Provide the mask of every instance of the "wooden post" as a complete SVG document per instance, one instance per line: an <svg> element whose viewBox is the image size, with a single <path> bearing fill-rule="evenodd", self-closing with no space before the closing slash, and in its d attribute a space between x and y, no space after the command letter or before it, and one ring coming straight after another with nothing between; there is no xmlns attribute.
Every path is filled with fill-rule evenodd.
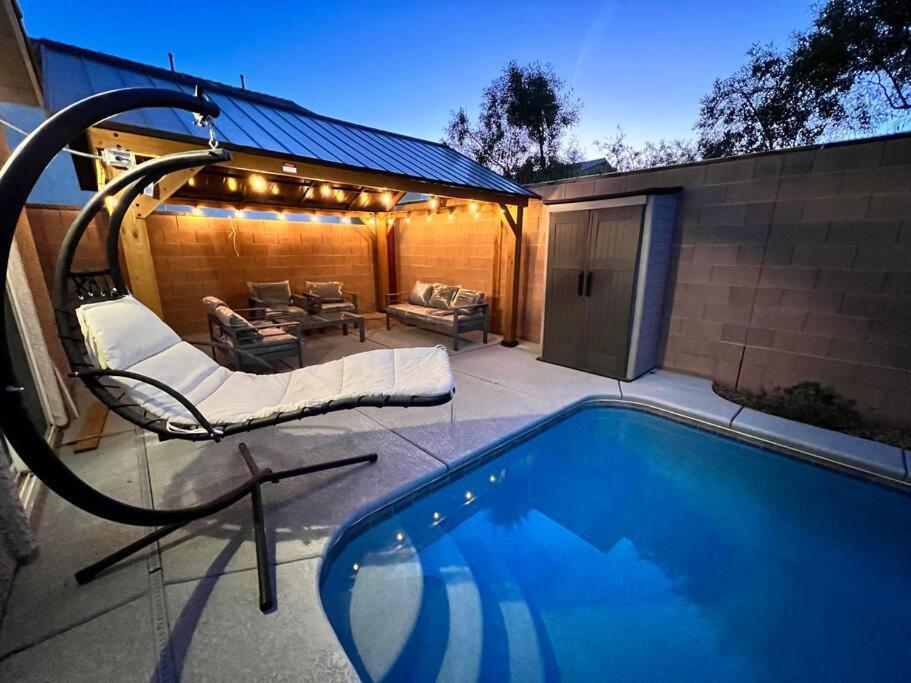
<svg viewBox="0 0 911 683"><path fill-rule="evenodd" d="M388 231L385 216L381 220L378 216L375 222L374 256L376 280L375 284L376 300L376 307L378 311L384 311L386 306L386 296L389 292L388 284L389 278L388 244L387 246Z"/></svg>
<svg viewBox="0 0 911 683"><path fill-rule="evenodd" d="M145 219L138 217L132 208L124 218L120 242L122 246L131 292L135 298L140 301L159 316L163 318L163 312L156 273L151 251L147 228Z"/></svg>
<svg viewBox="0 0 911 683"><path fill-rule="evenodd" d="M501 306L502 314L501 326L503 338L501 344L507 347L517 347L518 316L522 241L522 231L524 215L524 207L516 206L516 216L512 214L509 207L501 204L503 220L510 226L513 239L504 241L502 253L505 257L505 276L502 289L503 299Z"/></svg>

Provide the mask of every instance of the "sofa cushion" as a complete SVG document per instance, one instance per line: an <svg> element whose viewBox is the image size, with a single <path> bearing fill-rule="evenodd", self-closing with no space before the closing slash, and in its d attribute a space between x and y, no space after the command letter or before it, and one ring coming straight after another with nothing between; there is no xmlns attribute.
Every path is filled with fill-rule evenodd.
<svg viewBox="0 0 911 683"><path fill-rule="evenodd" d="M451 308L452 301L454 297L459 290L461 286L453 286L436 283L433 287L432 293L429 304L432 308L441 309L447 309Z"/></svg>
<svg viewBox="0 0 911 683"><path fill-rule="evenodd" d="M322 282L318 282L306 281L306 293L319 297L324 302L330 303L343 301L343 295L342 293L343 283L338 281Z"/></svg>
<svg viewBox="0 0 911 683"><path fill-rule="evenodd" d="M411 304L421 306L429 306L430 300L434 287L433 283L428 283L417 280L408 297L408 302Z"/></svg>
<svg viewBox="0 0 911 683"><path fill-rule="evenodd" d="M287 306L291 300L291 293L289 280L274 282L247 282L251 296L267 305L280 305Z"/></svg>
<svg viewBox="0 0 911 683"><path fill-rule="evenodd" d="M324 303L320 306L323 313L331 313L347 311L355 311L354 306L351 302L343 301L336 302Z"/></svg>

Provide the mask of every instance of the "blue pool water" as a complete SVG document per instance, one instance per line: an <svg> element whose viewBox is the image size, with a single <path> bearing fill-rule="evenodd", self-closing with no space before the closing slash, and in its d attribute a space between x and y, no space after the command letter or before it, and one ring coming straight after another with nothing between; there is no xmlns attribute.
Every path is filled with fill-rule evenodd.
<svg viewBox="0 0 911 683"><path fill-rule="evenodd" d="M641 412L614 408L593 408L580 411L477 469L456 477L346 541L322 576L323 605L348 655L365 680L469 681L718 680L908 680L911 670L911 496Z"/></svg>

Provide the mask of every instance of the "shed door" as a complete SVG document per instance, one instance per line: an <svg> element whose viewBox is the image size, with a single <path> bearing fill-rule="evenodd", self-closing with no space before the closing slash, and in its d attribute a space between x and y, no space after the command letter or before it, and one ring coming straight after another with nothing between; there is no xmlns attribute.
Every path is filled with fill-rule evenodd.
<svg viewBox="0 0 911 683"><path fill-rule="evenodd" d="M643 216L643 205L634 205L592 210L586 278L586 300L582 368L595 373L624 379L626 371L635 278Z"/></svg>
<svg viewBox="0 0 911 683"><path fill-rule="evenodd" d="M545 324L542 348L542 358L549 362L578 368L582 366L586 300L581 296L588 253L589 211L574 211L550 214L547 284L545 306Z"/></svg>

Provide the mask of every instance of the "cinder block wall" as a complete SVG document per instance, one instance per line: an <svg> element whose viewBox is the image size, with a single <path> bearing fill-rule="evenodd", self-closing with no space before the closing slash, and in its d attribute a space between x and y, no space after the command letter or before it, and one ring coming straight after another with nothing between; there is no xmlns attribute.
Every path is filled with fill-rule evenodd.
<svg viewBox="0 0 911 683"><path fill-rule="evenodd" d="M341 280L346 288L357 293L361 310L375 310L375 288L372 242L373 230L364 226L199 217L187 215L154 214L146 221L166 321L180 334L198 333L206 330L206 320L201 298L207 295L218 296L234 307L247 307L247 281L271 281L289 279L294 290L302 291L306 280ZM29 207L28 214L46 281L50 283L63 235L76 214L76 209ZM77 265L87 269L105 264L104 251L105 219L101 217L93 224L77 255ZM237 227L236 244L239 256L234 252L234 242L230 236L232 225Z"/></svg>
<svg viewBox="0 0 911 683"><path fill-rule="evenodd" d="M360 310L375 310L375 287L372 242L374 238L372 229L362 226L281 221L216 218L187 215L154 214L146 221L166 321L182 334L206 330L206 320L201 298L210 294L223 299L232 307L246 308L248 292L246 282L289 280L293 291L302 291L307 280L338 280L344 282L345 289L358 293ZM233 227L237 230L236 239L230 235Z"/></svg>
<svg viewBox="0 0 911 683"><path fill-rule="evenodd" d="M396 220L395 231L397 268L399 290L408 291L417 280L448 283L492 293L495 257L497 247L498 223L492 211L487 210L474 220L464 210L454 214L454 220L448 220L446 212L435 215L429 223L423 215L415 215L409 223L402 219Z"/></svg>
<svg viewBox="0 0 911 683"><path fill-rule="evenodd" d="M661 363L664 367L714 379L728 385L756 389L812 380L831 385L887 421L911 425L911 135L900 136L814 147L640 172L607 175L532 187L547 200L592 197L657 188L682 187L677 217L673 272L668 294ZM530 288L543 287L545 250L532 254ZM538 314L539 299L528 295L527 326Z"/></svg>

